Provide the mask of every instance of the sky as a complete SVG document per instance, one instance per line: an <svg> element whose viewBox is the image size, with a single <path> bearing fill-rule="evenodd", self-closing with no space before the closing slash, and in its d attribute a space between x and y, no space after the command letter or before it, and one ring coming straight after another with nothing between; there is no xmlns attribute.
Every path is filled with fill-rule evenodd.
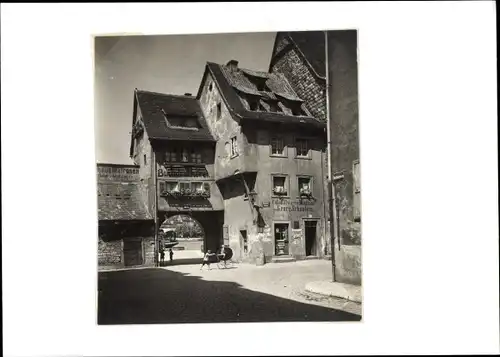
<svg viewBox="0 0 500 357"><path fill-rule="evenodd" d="M168 35L143 36L95 37L95 119L96 159L98 163L132 164L129 151L133 104L133 93L135 88L157 92L181 95L188 93L196 94L200 85L206 61L224 64L233 59L238 60L241 67L250 69L267 71L276 33L243 33L239 34Z"/></svg>

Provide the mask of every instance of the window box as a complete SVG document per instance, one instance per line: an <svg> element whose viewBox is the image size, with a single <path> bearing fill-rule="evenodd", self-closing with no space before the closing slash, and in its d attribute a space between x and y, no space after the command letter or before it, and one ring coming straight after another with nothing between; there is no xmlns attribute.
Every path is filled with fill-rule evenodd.
<svg viewBox="0 0 500 357"><path fill-rule="evenodd" d="M300 190L300 197L312 198L310 197L312 197L312 193L310 189L308 189L304 188Z"/></svg>
<svg viewBox="0 0 500 357"><path fill-rule="evenodd" d="M286 196L287 194L286 190L282 187L276 187L273 189L273 193L276 195L282 196Z"/></svg>

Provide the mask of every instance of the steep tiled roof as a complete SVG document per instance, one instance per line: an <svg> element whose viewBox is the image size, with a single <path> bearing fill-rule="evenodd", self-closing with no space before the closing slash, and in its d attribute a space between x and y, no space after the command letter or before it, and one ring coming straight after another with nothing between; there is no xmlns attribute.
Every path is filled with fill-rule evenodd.
<svg viewBox="0 0 500 357"><path fill-rule="evenodd" d="M272 112L265 110L250 110L246 108L241 99L248 95L262 99L272 99L279 100L283 103L288 104L294 103L300 105L303 101L296 94L284 76L280 74L253 71L239 68L232 69L228 66L207 62L207 70L211 73L228 105L229 109L238 116L245 119L250 119L263 120L272 122L291 123L309 123L323 128L324 124L306 112L302 115L295 115L284 113ZM259 90L256 83L260 81L265 82L266 87L264 91Z"/></svg>
<svg viewBox="0 0 500 357"><path fill-rule="evenodd" d="M151 220L152 218L151 214L149 213L145 204L142 200L136 183L128 182L98 182L98 220Z"/></svg>
<svg viewBox="0 0 500 357"><path fill-rule="evenodd" d="M326 74L325 43L325 35L324 31L305 31L303 32L288 32L288 35L302 53L314 70L318 76L325 78Z"/></svg>
<svg viewBox="0 0 500 357"><path fill-rule="evenodd" d="M136 99L140 108L148 137L152 139L215 141L210 132L201 108L196 98L192 97L171 95L140 90L136 90ZM196 119L198 124L198 130L189 129L168 125L166 118L179 120Z"/></svg>

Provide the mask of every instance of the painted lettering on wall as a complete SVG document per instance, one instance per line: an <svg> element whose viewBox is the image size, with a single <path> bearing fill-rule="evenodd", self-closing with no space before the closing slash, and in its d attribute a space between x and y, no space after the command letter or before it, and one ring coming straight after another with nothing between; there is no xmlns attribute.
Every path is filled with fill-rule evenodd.
<svg viewBox="0 0 500 357"><path fill-rule="evenodd" d="M273 211L296 212L309 212L313 211L314 202L303 200L296 200L275 199L273 202Z"/></svg>
<svg viewBox="0 0 500 357"><path fill-rule="evenodd" d="M139 176L139 168L122 167L102 166L97 166L98 176L98 180L103 181L134 181L138 180Z"/></svg>

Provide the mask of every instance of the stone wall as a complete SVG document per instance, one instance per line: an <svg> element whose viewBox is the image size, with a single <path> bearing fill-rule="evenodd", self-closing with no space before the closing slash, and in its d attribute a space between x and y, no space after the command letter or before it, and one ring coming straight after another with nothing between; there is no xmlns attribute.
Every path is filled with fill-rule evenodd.
<svg viewBox="0 0 500 357"><path fill-rule="evenodd" d="M336 264L336 268L337 280L341 282L348 283L356 285L361 285L362 281L361 247L360 245L342 246L341 244L340 251L337 246L335 249Z"/></svg>
<svg viewBox="0 0 500 357"><path fill-rule="evenodd" d="M123 266L122 255L122 239L118 240L106 242L99 238L98 245L98 266L112 266L121 267Z"/></svg>

